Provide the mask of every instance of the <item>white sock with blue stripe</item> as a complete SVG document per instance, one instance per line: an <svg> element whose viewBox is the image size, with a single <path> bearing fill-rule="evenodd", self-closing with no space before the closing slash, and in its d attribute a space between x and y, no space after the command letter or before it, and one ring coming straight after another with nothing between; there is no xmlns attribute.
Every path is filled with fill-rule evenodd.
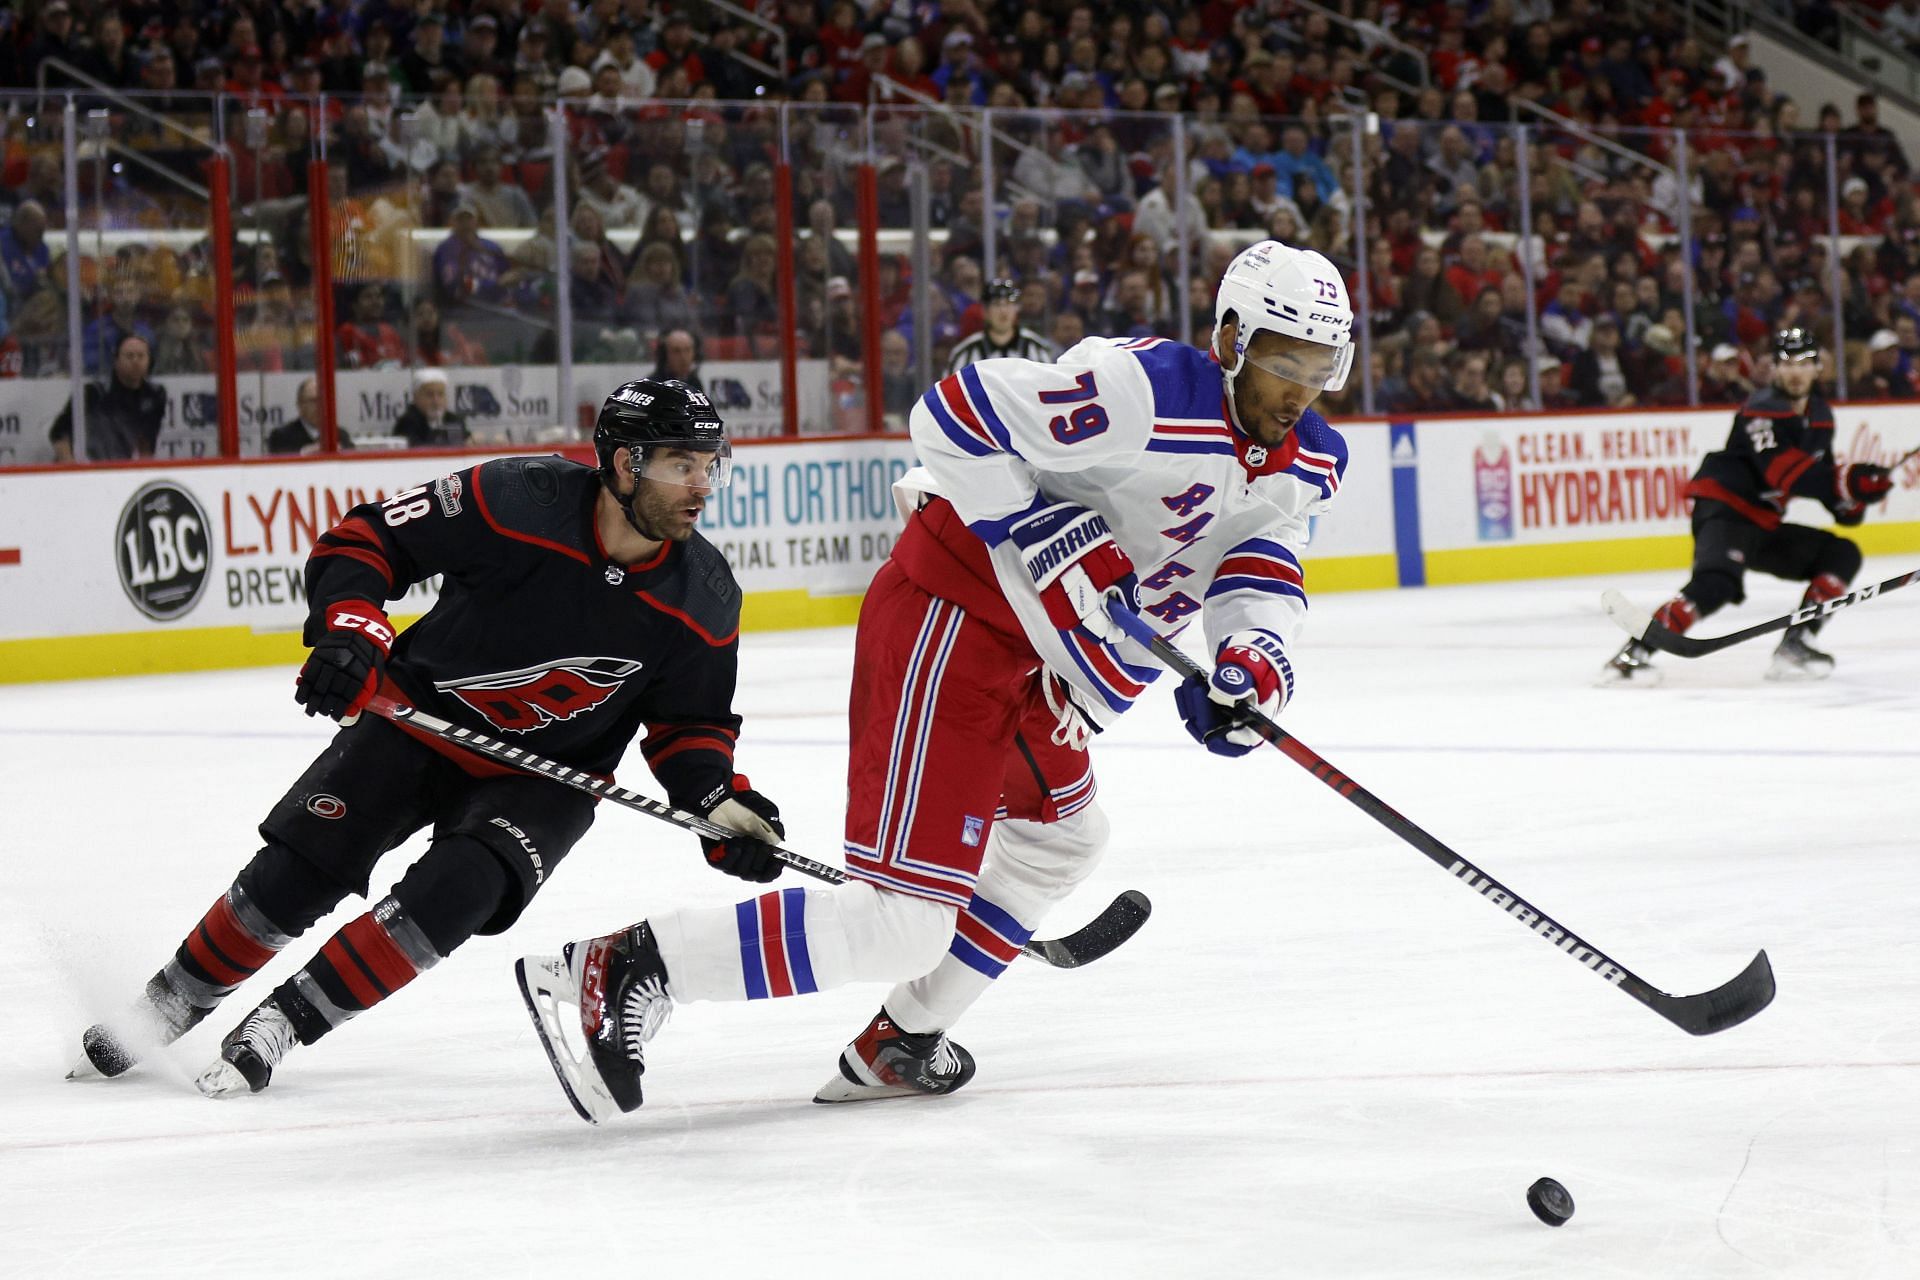
<svg viewBox="0 0 1920 1280"><path fill-rule="evenodd" d="M648 918L668 973L670 992L676 1001L758 999L809 993L860 981L893 981L932 970L955 932L955 909L948 905L879 889L861 880L828 889L779 889L728 907L678 910Z"/></svg>

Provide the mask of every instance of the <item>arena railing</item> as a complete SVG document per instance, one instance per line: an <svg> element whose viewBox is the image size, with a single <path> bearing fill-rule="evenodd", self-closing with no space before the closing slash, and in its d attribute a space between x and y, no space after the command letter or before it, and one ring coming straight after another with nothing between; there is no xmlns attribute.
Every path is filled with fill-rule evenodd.
<svg viewBox="0 0 1920 1280"><path fill-rule="evenodd" d="M1356 109L1323 119L798 103L508 99L482 81L427 99L115 94L80 87L0 95L9 144L0 204L41 203L51 226L41 276L8 283L10 359L24 379L11 461L50 461L49 428L101 360L86 353L121 324L144 324L167 351L154 373L169 399L161 456L249 456L302 413L302 383L315 381L317 448L385 446L428 369L441 368L473 438L509 446L581 438L603 394L624 377L693 364L743 434L811 435L898 429L963 330L977 326L983 282L1002 274L1022 283L1022 323L1063 344L1105 327L1205 343L1214 283L1234 251L1268 235L1322 249L1348 277L1360 326L1355 378L1328 407L1348 414L1453 407L1478 395L1482 377L1504 407L1566 403L1580 347L1555 319L1562 277L1582 272L1576 306L1615 312L1642 391L1693 404L1718 338L1758 351L1752 335L1716 326L1792 316L1816 325L1837 351L1836 390L1887 311L1847 316L1855 281L1842 260L1880 235L1842 234L1834 136L1598 129L1564 122L1382 121ZM1782 154L1829 181L1786 236L1772 206L1708 208L1682 191L1738 191ZM1726 299L1693 278L1757 251L1775 272L1788 242L1793 274ZM1472 238L1483 264L1452 272L1457 305L1415 270L1423 250L1438 250L1444 277ZM1442 354L1439 387L1409 386L1414 353ZM1497 293L1500 313L1470 318L1482 288ZM1628 294L1609 286L1634 261Z"/></svg>

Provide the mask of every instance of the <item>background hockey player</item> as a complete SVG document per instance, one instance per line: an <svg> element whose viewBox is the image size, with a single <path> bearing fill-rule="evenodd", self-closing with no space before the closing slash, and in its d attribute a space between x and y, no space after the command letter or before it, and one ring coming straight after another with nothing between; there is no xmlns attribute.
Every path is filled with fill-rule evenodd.
<svg viewBox="0 0 1920 1280"><path fill-rule="evenodd" d="M998 278L988 284L983 302L984 324L982 330L958 342L950 353L946 374L952 375L971 364L984 359L1017 358L1050 363L1056 356L1056 349L1041 335L1020 325L1020 287L1010 278Z"/></svg>
<svg viewBox="0 0 1920 1280"><path fill-rule="evenodd" d="M350 893L366 894L374 862L428 824L433 842L384 898L337 933L229 1034L198 1085L212 1096L261 1090L293 1044L308 1044L397 991L475 934L505 931L593 821L593 797L477 759L361 712L376 691L586 769L609 773L643 725L642 753L675 804L746 835L708 848L708 860L725 872L765 883L780 871L765 843L781 833L776 808L733 773L739 591L722 556L694 530L706 498L729 478L730 454L722 421L705 396L678 382L648 379L624 384L606 400L595 431L598 469L554 457L495 460L354 509L318 540L307 568L309 657L300 674L295 700L345 726L261 824L264 845L150 981L131 1016L86 1030L78 1075L119 1075L153 1044L173 1041ZM396 638L381 604L435 573L445 582L434 609Z"/></svg>
<svg viewBox="0 0 1920 1280"><path fill-rule="evenodd" d="M1831 406L1816 385L1821 351L1809 330L1789 327L1775 336L1773 381L1755 392L1736 413L1726 447L1707 455L1685 491L1692 500L1693 574L1679 593L1655 611L1659 622L1679 634L1726 605L1744 601L1744 573L1755 570L1791 581L1808 582L1801 604L1818 604L1845 594L1863 559L1856 543L1830 531L1784 522L1790 499L1806 497L1822 503L1842 526L1859 525L1868 506L1883 501L1893 486L1889 469L1872 463L1839 464L1832 451L1834 422ZM1831 674L1834 659L1810 644L1825 619L1789 627L1776 649L1768 679L1819 679ZM1603 669L1602 683L1657 683L1659 672L1650 665L1651 650L1636 639L1628 642Z"/></svg>
<svg viewBox="0 0 1920 1280"><path fill-rule="evenodd" d="M960 1088L975 1070L971 1057L944 1034L1026 944L1045 912L1091 872L1108 838L1085 743L1132 704L1160 669L1103 611L1116 593L1169 636L1199 621L1218 665L1211 690L1182 687L1177 700L1190 732L1213 752L1238 756L1260 742L1235 714L1244 703L1277 715L1294 689L1288 650L1307 609L1298 551L1342 480L1346 444L1309 406L1348 375L1352 316L1340 275L1324 257L1267 240L1239 254L1223 276L1211 353L1159 339L1086 339L1054 365L1014 359L980 361L943 380L914 408L909 428L924 465L896 486L910 512L900 540L868 591L855 641L845 858L852 882L831 890L783 889L726 909L662 912L627 930L519 962L522 987L570 1099L589 1120L640 1106L644 1047L676 1001L757 999L823 990L853 981L899 981L817 1097L828 1102ZM577 1017L586 1043L580 1054L567 1041L565 1021Z"/></svg>

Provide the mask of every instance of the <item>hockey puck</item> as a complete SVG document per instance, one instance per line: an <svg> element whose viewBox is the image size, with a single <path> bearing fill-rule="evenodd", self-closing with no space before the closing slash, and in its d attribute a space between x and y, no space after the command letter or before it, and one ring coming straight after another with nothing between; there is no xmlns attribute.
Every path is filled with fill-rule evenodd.
<svg viewBox="0 0 1920 1280"><path fill-rule="evenodd" d="M1526 1197L1528 1205L1537 1218L1548 1226L1557 1227L1564 1225L1573 1215L1575 1206L1572 1197L1563 1185L1551 1178L1543 1177L1534 1182L1528 1189Z"/></svg>

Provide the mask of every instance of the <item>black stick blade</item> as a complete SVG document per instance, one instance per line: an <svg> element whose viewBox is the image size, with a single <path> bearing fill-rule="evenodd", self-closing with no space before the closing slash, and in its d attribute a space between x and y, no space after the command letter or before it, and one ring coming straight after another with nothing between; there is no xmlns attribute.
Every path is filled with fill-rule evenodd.
<svg viewBox="0 0 1920 1280"><path fill-rule="evenodd" d="M1029 942L1025 950L1057 968L1075 968L1103 957L1130 939L1146 922L1152 911L1150 900L1138 890L1127 890L1118 895L1108 907L1086 926L1062 938Z"/></svg>
<svg viewBox="0 0 1920 1280"><path fill-rule="evenodd" d="M1651 1003L1656 1012L1692 1035L1702 1036L1716 1033L1738 1025L1757 1015L1771 1003L1776 993L1775 978L1766 952L1762 949L1738 976L1721 986L1707 992L1681 997L1661 994Z"/></svg>

